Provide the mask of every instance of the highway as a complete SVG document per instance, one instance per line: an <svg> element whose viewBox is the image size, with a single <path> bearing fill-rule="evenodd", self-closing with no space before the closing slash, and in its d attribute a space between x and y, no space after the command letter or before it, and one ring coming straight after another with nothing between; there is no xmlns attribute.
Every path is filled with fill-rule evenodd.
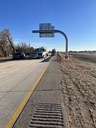
<svg viewBox="0 0 96 128"><path fill-rule="evenodd" d="M18 108L21 103L34 84L45 68L50 62L43 59L33 59L27 60L28 59L24 60L19 60L11 61L7 61L4 63L0 63L0 128L4 128L9 121L12 116Z"/></svg>

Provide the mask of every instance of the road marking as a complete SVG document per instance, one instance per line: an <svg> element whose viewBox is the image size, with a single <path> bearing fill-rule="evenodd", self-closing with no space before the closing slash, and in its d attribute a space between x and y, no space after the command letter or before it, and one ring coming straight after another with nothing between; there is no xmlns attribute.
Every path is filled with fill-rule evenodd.
<svg viewBox="0 0 96 128"><path fill-rule="evenodd" d="M23 100L20 105L12 116L9 121L5 127L6 128L12 128L13 125L22 111L28 100L32 94L34 90L40 81L43 76L49 65L48 63L47 65L42 72L34 84L31 88L29 92L27 94Z"/></svg>

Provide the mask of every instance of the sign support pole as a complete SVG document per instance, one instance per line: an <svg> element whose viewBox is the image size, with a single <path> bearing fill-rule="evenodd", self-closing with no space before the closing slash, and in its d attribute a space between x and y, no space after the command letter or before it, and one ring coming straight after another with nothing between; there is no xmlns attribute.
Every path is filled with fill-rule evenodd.
<svg viewBox="0 0 96 128"><path fill-rule="evenodd" d="M60 33L64 36L66 43L66 49L65 58L68 59L68 39L66 35L63 31L57 30L34 30L31 32L36 33L41 33L39 34L46 33Z"/></svg>
<svg viewBox="0 0 96 128"><path fill-rule="evenodd" d="M68 58L68 39L66 35L63 31L58 30L54 30L56 34L57 32L62 34L64 36L66 43L66 51L65 58Z"/></svg>

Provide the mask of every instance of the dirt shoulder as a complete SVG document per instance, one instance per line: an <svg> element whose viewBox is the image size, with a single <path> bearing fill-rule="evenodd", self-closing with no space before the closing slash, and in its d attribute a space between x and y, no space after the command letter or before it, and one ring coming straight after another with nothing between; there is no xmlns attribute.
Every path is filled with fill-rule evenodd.
<svg viewBox="0 0 96 128"><path fill-rule="evenodd" d="M59 53L58 60L59 58L59 63L61 79L61 82L64 101L64 105L66 106L67 110L68 117L69 123L69 128L96 128L96 63L92 62L87 62L85 59L84 61L79 58L78 58L74 56L70 55L70 59L68 60L64 59L63 54Z"/></svg>

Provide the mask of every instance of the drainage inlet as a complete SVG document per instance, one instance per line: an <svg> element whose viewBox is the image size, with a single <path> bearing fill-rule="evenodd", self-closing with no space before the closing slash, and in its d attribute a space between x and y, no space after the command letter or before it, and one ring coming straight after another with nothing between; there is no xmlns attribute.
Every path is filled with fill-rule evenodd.
<svg viewBox="0 0 96 128"><path fill-rule="evenodd" d="M64 123L63 119L62 106L60 104L46 103L39 103L37 106L33 116L30 121L29 126L29 128L64 128Z"/></svg>

